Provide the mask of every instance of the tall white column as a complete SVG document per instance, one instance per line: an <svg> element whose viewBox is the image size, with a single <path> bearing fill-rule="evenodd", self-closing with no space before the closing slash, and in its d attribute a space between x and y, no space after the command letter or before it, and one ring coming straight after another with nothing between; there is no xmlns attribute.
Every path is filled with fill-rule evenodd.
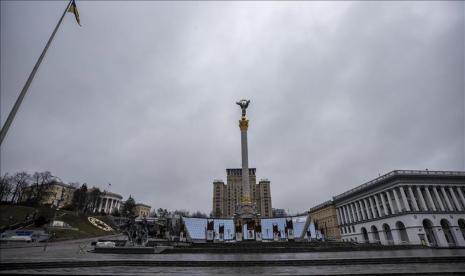
<svg viewBox="0 0 465 276"><path fill-rule="evenodd" d="M364 203L363 204L365 215L365 217L368 221L369 217L368 211L369 213L367 202L365 198L362 200L360 200Z"/></svg>
<svg viewBox="0 0 465 276"><path fill-rule="evenodd" d="M97 211L98 212L100 213L102 209L103 199L102 197L100 198L99 207Z"/></svg>
<svg viewBox="0 0 465 276"><path fill-rule="evenodd" d="M462 204L465 208L465 197L460 187L456 187L457 191L462 202Z"/></svg>
<svg viewBox="0 0 465 276"><path fill-rule="evenodd" d="M454 211L454 208L453 208L448 196L443 186L440 187L442 188L440 188L446 202L446 204L448 208L450 211Z"/></svg>
<svg viewBox="0 0 465 276"><path fill-rule="evenodd" d="M112 200L110 197L109 201L107 213L110 213L111 211Z"/></svg>
<svg viewBox="0 0 465 276"><path fill-rule="evenodd" d="M435 205L434 200L433 201L432 196L429 190L429 187L427 186L426 185L425 190L426 194L431 207L434 210L432 211L436 211L437 209Z"/></svg>
<svg viewBox="0 0 465 276"><path fill-rule="evenodd" d="M402 210L400 202L395 188L392 189L392 190L395 200L398 212L397 213L403 212L402 211Z"/></svg>
<svg viewBox="0 0 465 276"><path fill-rule="evenodd" d="M419 211L419 210L418 206L417 201L412 190L411 186L408 186L408 189L409 193L413 206L413 207L415 211Z"/></svg>
<svg viewBox="0 0 465 276"><path fill-rule="evenodd" d="M457 208L457 210L462 211L463 209L460 204L452 187L449 187L449 191L451 195L455 205Z"/></svg>
<svg viewBox="0 0 465 276"><path fill-rule="evenodd" d="M347 205L344 205L343 208L345 216L346 222L346 224L350 223L350 219L347 207Z"/></svg>
<svg viewBox="0 0 465 276"><path fill-rule="evenodd" d="M368 219L372 219L371 213L369 209L371 207L368 204L368 202L366 198L363 199L365 205L365 209Z"/></svg>
<svg viewBox="0 0 465 276"><path fill-rule="evenodd" d="M357 200L358 206L360 209L360 213L362 217L362 220L366 220L367 219L365 215L365 213L363 209L363 203L360 199L358 202Z"/></svg>
<svg viewBox="0 0 465 276"><path fill-rule="evenodd" d="M384 214L385 216L389 215L385 200L383 194L383 192L380 192L379 195L380 196L383 207Z"/></svg>
<svg viewBox="0 0 465 276"><path fill-rule="evenodd" d="M363 220L361 212L361 209L358 203L358 201L354 201L354 204L356 209L358 220L358 221L362 221Z"/></svg>
<svg viewBox="0 0 465 276"><path fill-rule="evenodd" d="M107 213L108 203L108 198L105 198L105 203L104 212Z"/></svg>
<svg viewBox="0 0 465 276"><path fill-rule="evenodd" d="M380 205L378 199L379 198L375 195L377 194L373 195L376 205L377 211L377 213L378 211L377 216L382 217L382 215Z"/></svg>
<svg viewBox="0 0 465 276"><path fill-rule="evenodd" d="M445 211L445 208L440 197L436 187L433 186L432 188L438 203L441 211Z"/></svg>
<svg viewBox="0 0 465 276"><path fill-rule="evenodd" d="M249 182L248 152L247 135L248 125L248 121L246 117L246 110L248 103L244 108L241 104L242 114L241 120L239 120L239 125L241 133L241 145L242 167L242 191L243 193L241 199L242 203L250 204L252 203L251 198L251 194Z"/></svg>
<svg viewBox="0 0 465 276"><path fill-rule="evenodd" d="M411 211L405 192L403 188L403 186L399 186L400 193L405 207L406 211Z"/></svg>
<svg viewBox="0 0 465 276"><path fill-rule="evenodd" d="M426 203L421 190L420 186L416 186L418 196L420 200L421 206L420 210L421 208L424 211L428 211L428 205Z"/></svg>
<svg viewBox="0 0 465 276"><path fill-rule="evenodd" d="M345 224L349 224L350 222L346 206L342 206L342 211L344 218L344 222Z"/></svg>
<svg viewBox="0 0 465 276"><path fill-rule="evenodd" d="M351 216L352 222L356 222L357 221L357 217L355 215L355 210L353 205L352 204L352 203L347 204L349 205L350 214Z"/></svg>
<svg viewBox="0 0 465 276"><path fill-rule="evenodd" d="M348 204L350 212L351 217L351 221L352 223L356 222L356 219L352 205L353 204Z"/></svg>
<svg viewBox="0 0 465 276"><path fill-rule="evenodd" d="M356 220L357 222L362 220L361 216L359 212L359 209L356 201L355 203L354 201L353 205L355 206Z"/></svg>
<svg viewBox="0 0 465 276"><path fill-rule="evenodd" d="M108 215L109 211L111 204L111 199L109 198L107 198L107 202L106 206L105 211Z"/></svg>
<svg viewBox="0 0 465 276"><path fill-rule="evenodd" d="M345 205L347 211L348 217L348 221L349 223L353 223L353 218L351 212L350 206L348 205L349 204Z"/></svg>
<svg viewBox="0 0 465 276"><path fill-rule="evenodd" d="M369 200L371 206L373 217L373 218L377 218L378 216L374 207L374 203L372 198L370 195Z"/></svg>
<svg viewBox="0 0 465 276"><path fill-rule="evenodd" d="M389 191L385 191L384 194L386 198L386 205L389 206L387 212L389 212L391 215L394 214L394 208L393 210L392 199L391 201Z"/></svg>

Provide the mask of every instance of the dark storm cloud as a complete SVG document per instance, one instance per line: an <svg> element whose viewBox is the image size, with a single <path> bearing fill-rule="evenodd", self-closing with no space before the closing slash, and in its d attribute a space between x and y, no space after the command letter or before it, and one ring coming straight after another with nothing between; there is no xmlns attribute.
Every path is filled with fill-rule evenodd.
<svg viewBox="0 0 465 276"><path fill-rule="evenodd" d="M302 212L316 204L393 169L421 169L464 170L464 2L395 2L329 3L307 2L172 2L97 2L79 1L82 29L76 25L72 16L67 16L34 81L2 148L2 172L49 170L67 181L81 181L104 188L110 182L114 191L159 208L211 211L212 179L225 178L225 167L240 167L239 108L233 103L240 98L250 98L249 164L257 168L258 177L271 179L273 206ZM1 2L1 113L3 122L62 10L64 2Z"/></svg>

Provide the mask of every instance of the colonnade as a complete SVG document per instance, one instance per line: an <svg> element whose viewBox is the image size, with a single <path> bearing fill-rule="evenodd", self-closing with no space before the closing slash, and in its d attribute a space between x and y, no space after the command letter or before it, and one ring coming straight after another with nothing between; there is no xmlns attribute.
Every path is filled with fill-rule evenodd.
<svg viewBox="0 0 465 276"><path fill-rule="evenodd" d="M110 214L114 209L119 209L121 205L121 199L110 196L108 196L103 195L100 199L100 203L98 208L97 211L102 211L106 213L106 214Z"/></svg>
<svg viewBox="0 0 465 276"><path fill-rule="evenodd" d="M344 204L337 207L337 218L340 225L352 224L367 220L376 219L405 212L436 212L465 211L465 194L463 186L429 185L398 185L358 199Z"/></svg>

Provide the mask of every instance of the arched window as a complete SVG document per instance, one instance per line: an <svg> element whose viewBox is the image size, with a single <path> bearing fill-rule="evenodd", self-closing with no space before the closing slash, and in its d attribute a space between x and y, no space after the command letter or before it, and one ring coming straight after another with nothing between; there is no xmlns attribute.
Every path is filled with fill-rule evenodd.
<svg viewBox="0 0 465 276"><path fill-rule="evenodd" d="M369 240L368 233L365 227L362 227L361 230L362 236L364 240L365 243L369 243Z"/></svg>
<svg viewBox="0 0 465 276"><path fill-rule="evenodd" d="M387 224L383 224L383 230L385 233L385 237L387 241L388 244L393 244L394 242L393 243L393 238L390 226Z"/></svg>
<svg viewBox="0 0 465 276"><path fill-rule="evenodd" d="M396 223L396 227L400 234L401 242L404 243L409 243L409 240L407 232L404 223L400 221L399 221L397 222Z"/></svg>
<svg viewBox="0 0 465 276"><path fill-rule="evenodd" d="M372 227L371 225L371 231L373 235L374 239L374 242L379 242L380 240L379 233L377 227L373 225Z"/></svg>
<svg viewBox="0 0 465 276"><path fill-rule="evenodd" d="M448 244L450 247L454 247L456 246L456 242L453 234L450 228L450 224L449 223L446 219L442 219L440 222L445 238L448 243Z"/></svg>
<svg viewBox="0 0 465 276"><path fill-rule="evenodd" d="M437 240L435 234L433 230L433 225L431 221L427 219L424 219L422 225L423 223L423 228L424 228L427 239L431 247L432 246L437 246Z"/></svg>

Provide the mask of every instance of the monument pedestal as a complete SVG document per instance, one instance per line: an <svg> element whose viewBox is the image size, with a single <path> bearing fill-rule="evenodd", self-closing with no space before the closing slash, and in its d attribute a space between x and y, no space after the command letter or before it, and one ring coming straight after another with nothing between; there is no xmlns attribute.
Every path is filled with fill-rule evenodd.
<svg viewBox="0 0 465 276"><path fill-rule="evenodd" d="M235 225L241 227L236 227L236 234L240 231L242 240L253 241L257 240L257 236L261 242L261 227L259 227L259 231L257 231L257 226L260 225L260 220L255 204L248 202L244 202L239 206L237 208L237 212L234 217ZM243 233L244 227L245 225L246 227L245 233ZM260 235L258 237L257 235L260 231Z"/></svg>

